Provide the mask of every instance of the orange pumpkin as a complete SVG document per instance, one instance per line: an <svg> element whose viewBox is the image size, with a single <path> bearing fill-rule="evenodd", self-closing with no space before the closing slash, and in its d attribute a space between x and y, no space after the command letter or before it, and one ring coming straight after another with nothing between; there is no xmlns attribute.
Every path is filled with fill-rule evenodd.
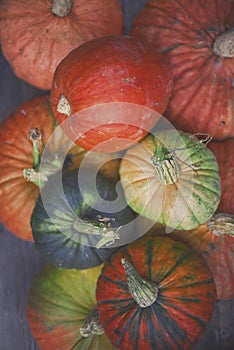
<svg viewBox="0 0 234 350"><path fill-rule="evenodd" d="M184 243L201 256L209 267L214 277L218 299L222 300L226 300L234 298L234 266L233 262L234 252L234 216L224 213L217 213L206 223L192 230L187 231L175 230L167 232L166 228L162 225L156 225L147 233L150 235L165 235L176 240L178 240Z"/></svg>
<svg viewBox="0 0 234 350"><path fill-rule="evenodd" d="M201 132L212 134L216 131L214 137L218 139L223 139L234 135L234 125L233 121L234 111L234 91L233 87L234 57L234 0L208 0L204 1L198 0L183 0L179 1L169 0L149 0L136 18L132 26L131 34L144 40L164 53L170 61L174 78L174 85L171 98L165 115L173 124L176 128L193 133ZM225 125L219 125L224 121Z"/></svg>
<svg viewBox="0 0 234 350"><path fill-rule="evenodd" d="M234 143L234 138L221 141L213 141L208 144L208 148L212 151L216 158L219 166L219 170L221 179L221 195L220 202L218 208L218 212L225 212L234 215L234 159L233 155Z"/></svg>
<svg viewBox="0 0 234 350"><path fill-rule="evenodd" d="M40 96L28 101L21 105L4 119L0 126L0 204L0 220L6 227L10 231L19 238L26 240L33 240L32 232L30 224L30 218L38 196L40 191L38 185L42 185L43 179L41 175L45 176L44 180L63 166L64 151L68 153L66 159L70 161L64 164L69 166L69 169L78 167L86 154L84 150L70 142L60 128L56 126L56 122L51 107L49 96ZM102 154L97 154L93 153L87 158L86 165L89 167L96 167L102 165L101 169L102 173L115 182L118 180L118 175L119 161L114 154L113 159L106 157ZM45 146L47 146L49 156L51 161L43 171L40 167L40 158ZM49 137L53 134L53 138Z"/></svg>
<svg viewBox="0 0 234 350"><path fill-rule="evenodd" d="M52 0L38 0L32 3L30 0L17 0L17 5L15 0L3 0L0 2L1 24L0 33L2 49L4 55L11 65L16 75L20 78L41 89L50 90L53 76L57 64L74 48L87 41L104 35L115 34L121 34L123 30L123 14L119 0Z"/></svg>

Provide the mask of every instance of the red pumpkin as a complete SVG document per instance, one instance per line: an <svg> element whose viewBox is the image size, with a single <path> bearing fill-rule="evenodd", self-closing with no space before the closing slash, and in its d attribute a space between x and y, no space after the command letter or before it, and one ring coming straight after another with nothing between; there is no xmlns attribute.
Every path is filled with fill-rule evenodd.
<svg viewBox="0 0 234 350"><path fill-rule="evenodd" d="M98 151L109 152L119 151L126 148L131 144L142 139L158 120L158 113L163 113L167 105L171 93L172 83L171 71L168 64L160 53L148 45L133 37L121 35L109 36L89 41L74 50L63 59L56 70L51 91L51 99L54 113L58 122L70 138L85 149L94 149Z"/></svg>
<svg viewBox="0 0 234 350"><path fill-rule="evenodd" d="M234 0L207 1L193 0L176 1L172 0L149 0L139 13L132 25L131 34L144 40L164 53L171 63L174 80L174 85L172 95L167 110L164 115L171 121L176 128L193 133L201 132L213 134L216 139L223 139L234 135L234 125L233 121L234 109L234 94L233 83L234 61L234 30L229 28L234 27ZM225 125L219 125L224 121Z"/></svg>
<svg viewBox="0 0 234 350"><path fill-rule="evenodd" d="M4 55L11 65L16 75L31 84L41 89L50 90L54 72L58 63L74 48L89 40L111 34L121 34L123 31L123 14L119 0L43 0L38 0L33 3L28 0L18 0L16 5L15 0L4 0L0 2L1 24L0 33L2 49Z"/></svg>
<svg viewBox="0 0 234 350"><path fill-rule="evenodd" d="M213 141L208 144L208 146L215 156L218 162L221 180L221 197L218 209L219 212L224 212L229 213L234 215L234 159L233 155L234 145L234 139L228 139L223 141Z"/></svg>
<svg viewBox="0 0 234 350"><path fill-rule="evenodd" d="M187 231L174 230L166 235L170 237L170 238L178 240L184 243L201 256L202 256L213 274L217 293L217 298L221 300L226 300L234 298L234 266L233 262L234 256L234 216L228 214L220 213L215 215L205 224L201 225L193 230ZM148 234L165 235L165 227L157 225L150 230Z"/></svg>
<svg viewBox="0 0 234 350"><path fill-rule="evenodd" d="M216 297L215 288L211 273L204 261L184 244L167 237L144 237L120 249L112 256L111 261L105 264L101 274L98 279L96 292L97 304L100 320L107 335L114 346L120 350L140 350L144 349L151 350L179 350L192 349L205 332L206 326L213 314Z"/></svg>
<svg viewBox="0 0 234 350"><path fill-rule="evenodd" d="M71 168L78 167L86 154L84 150L75 145L71 145L66 136L60 128L56 126L56 122L51 107L49 95L37 97L21 105L12 113L7 116L0 125L0 185L0 220L6 227L11 232L22 239L29 240L33 240L30 224L30 218L39 193L39 182L42 187L44 181L52 174L62 167L64 159L64 150L68 153L69 162L67 164ZM86 162L88 167L94 166L102 164L101 172L114 181L118 181L118 175L119 161L113 154L113 159L105 157L101 154L92 153ZM43 171L40 167L40 158L46 144L51 157L51 161ZM30 139L30 133L34 132L31 137L37 136L35 140ZM50 138L53 133L53 138Z"/></svg>

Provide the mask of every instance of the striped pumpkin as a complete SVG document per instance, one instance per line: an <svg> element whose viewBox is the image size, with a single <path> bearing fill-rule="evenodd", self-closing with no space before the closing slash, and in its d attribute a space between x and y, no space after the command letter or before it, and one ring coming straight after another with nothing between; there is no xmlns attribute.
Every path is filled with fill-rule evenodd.
<svg viewBox="0 0 234 350"><path fill-rule="evenodd" d="M155 350L193 349L194 346L204 334L207 324L210 320L214 311L214 305L216 298L216 293L212 275L206 264L185 245L166 237L150 237L146 236L122 248L113 255L110 263L106 263L98 280L96 292L97 304L100 320L108 337L114 346L120 350L136 350L140 349Z"/></svg>
<svg viewBox="0 0 234 350"><path fill-rule="evenodd" d="M213 154L206 146L204 142L193 135L182 132L178 132L173 128L161 131L156 131L147 135L143 141L128 149L121 161L120 170L120 178L128 204L133 210L149 219L177 229L192 229L207 221L214 213L219 203L220 197L220 179L217 162Z"/></svg>

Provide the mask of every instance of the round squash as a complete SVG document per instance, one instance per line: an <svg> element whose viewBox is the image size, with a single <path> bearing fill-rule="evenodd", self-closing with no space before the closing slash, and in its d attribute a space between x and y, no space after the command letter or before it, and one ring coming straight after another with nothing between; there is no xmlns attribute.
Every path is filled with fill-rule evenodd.
<svg viewBox="0 0 234 350"><path fill-rule="evenodd" d="M0 220L6 227L10 231L16 236L25 240L33 240L30 224L30 218L38 196L40 191L38 186L42 186L49 176L58 170L64 165L65 168L74 168L80 165L82 161L86 158L86 166L94 168L100 167L100 171L114 182L118 181L119 176L118 171L120 161L117 154L106 155L95 152L87 154L87 152L71 142L66 136L60 127L58 127L51 108L50 100L48 95L44 95L35 98L24 103L6 117L0 125L0 199L1 203L0 210ZM44 169L40 166L43 159Z"/></svg>
<svg viewBox="0 0 234 350"><path fill-rule="evenodd" d="M223 139L234 136L234 124L233 120L234 110L234 94L233 83L234 61L234 0L224 0L215 1L185 0L179 1L169 0L149 0L138 14L132 25L131 34L145 41L162 52L170 60L174 80L174 84L171 98L164 116L168 118L176 128L193 133L200 132L214 134L214 139ZM220 124L225 121L225 125Z"/></svg>
<svg viewBox="0 0 234 350"><path fill-rule="evenodd" d="M226 213L216 213L208 222L192 230L186 231L174 230L169 233L167 232L165 227L161 225L156 225L146 234L155 235L166 235L171 238L183 242L201 256L209 267L213 275L217 293L217 298L221 300L226 300L234 298L234 266L233 262L234 250L234 216Z"/></svg>
<svg viewBox="0 0 234 350"><path fill-rule="evenodd" d="M170 68L162 55L150 46L135 38L125 35L115 35L95 39L85 43L72 51L62 60L56 69L51 90L51 99L55 116L58 122L69 137L84 149L106 152L113 152L125 149L134 142L141 140L156 123L158 119L158 114L163 113L167 105L172 90L172 78Z"/></svg>
<svg viewBox="0 0 234 350"><path fill-rule="evenodd" d="M109 259L113 252L117 250L119 246L124 245L128 239L132 240L132 227L134 222L135 214L127 205L123 194L120 187L117 192L115 185L110 180L100 173L95 174L95 183L93 180L93 169L83 168L61 173L57 173L50 177L48 181L42 189L32 214L31 219L31 225L36 247L45 258L49 262L61 267L68 268L87 269L101 264Z"/></svg>
<svg viewBox="0 0 234 350"><path fill-rule="evenodd" d="M234 143L234 138L221 141L212 141L208 144L208 148L212 151L215 156L219 166L219 170L221 179L221 195L220 202L218 208L219 212L229 213L234 215L234 175L233 177L234 171L234 159L233 155Z"/></svg>
<svg viewBox="0 0 234 350"><path fill-rule="evenodd" d="M102 265L88 270L62 269L49 264L43 267L43 268L35 279L29 291L27 299L27 318L30 329L37 344L41 350L95 350L114 350L114 349L104 332L96 311L96 296L95 298L96 283L101 271Z"/></svg>
<svg viewBox="0 0 234 350"><path fill-rule="evenodd" d="M113 255L110 262L105 264L97 283L96 297L100 320L107 335L114 346L120 350L139 350L144 349L151 350L184 350L192 349L203 335L207 325L213 315L216 298L216 293L212 275L205 262L184 244L166 237L144 237L120 249Z"/></svg>
<svg viewBox="0 0 234 350"><path fill-rule="evenodd" d="M38 0L32 5L31 1L27 0L18 0L16 5L14 0L4 0L0 2L1 24L0 32L2 51L17 76L40 89L50 90L55 69L60 61L73 49L89 40L111 34L122 34L123 30L123 14L120 2L117 0L52 0Z"/></svg>
<svg viewBox="0 0 234 350"><path fill-rule="evenodd" d="M56 128L56 122L51 107L48 95L37 97L21 105L4 119L0 126L0 170L1 174L0 181L0 199L1 203L0 210L0 221L5 225L8 230L21 239L29 240L33 240L30 224L30 218L39 193L39 173L40 157L46 144ZM62 164L58 158L58 151L67 147L68 139L61 129L59 128L56 134L58 136L50 142L50 149L51 163L44 174L46 179L50 174L61 168ZM70 150L70 155L75 162L75 156L85 151L74 145Z"/></svg>
<svg viewBox="0 0 234 350"><path fill-rule="evenodd" d="M181 229L192 229L207 221L215 212L219 203L220 197L220 179L218 165L212 152L208 149L204 143L193 135L171 129L167 129L147 135L141 142L127 150L121 161L120 168L120 177L126 199L129 206L136 212L146 217L151 220L164 224L170 227Z"/></svg>

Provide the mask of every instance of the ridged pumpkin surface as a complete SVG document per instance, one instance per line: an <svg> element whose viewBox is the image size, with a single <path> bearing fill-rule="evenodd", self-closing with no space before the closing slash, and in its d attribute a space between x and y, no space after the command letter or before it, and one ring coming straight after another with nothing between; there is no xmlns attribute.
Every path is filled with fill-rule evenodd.
<svg viewBox="0 0 234 350"><path fill-rule="evenodd" d="M161 225L156 225L146 234L167 236L180 241L184 243L201 256L209 267L213 275L217 293L217 298L221 300L226 300L234 298L234 220L234 216L226 213L216 213L208 222L192 230L173 230L166 234L166 228Z"/></svg>
<svg viewBox="0 0 234 350"><path fill-rule="evenodd" d="M115 350L105 334L92 334L87 337L83 337L80 333L80 329L84 324L86 318L96 305L95 291L96 289L96 282L101 272L102 266L87 270L71 270L61 269L50 265L46 265L35 279L28 295L27 302L27 318L31 332L41 350Z"/></svg>
<svg viewBox="0 0 234 350"><path fill-rule="evenodd" d="M219 203L220 197L220 178L218 170L218 165L212 152L199 140L195 136L182 132L171 130L158 131L145 137L141 142L127 150L121 161L120 170L120 177L127 202L132 209L138 213L154 221L179 229L192 229L207 221L215 212Z"/></svg>
<svg viewBox="0 0 234 350"><path fill-rule="evenodd" d="M1 203L0 208L0 220L5 224L6 228L19 237L26 240L33 240L30 224L30 217L37 198L39 194L39 187L33 183L26 180L23 175L23 170L27 168L31 168L33 164L33 149L32 142L29 138L29 134L32 129L37 128L42 134L42 143L45 144L55 129L55 120L50 106L49 95L38 97L27 102L18 107L16 111L7 116L0 125L0 199Z"/></svg>
<svg viewBox="0 0 234 350"><path fill-rule="evenodd" d="M15 0L4 0L0 2L1 24L1 42L3 53L17 76L31 84L41 89L50 91L54 72L58 64L71 50L89 40L111 34L121 34L123 30L123 14L119 0L83 0L63 1L38 0L32 4L30 0L17 0L17 7ZM63 17L52 12L54 2L66 4L71 3L71 8L68 14Z"/></svg>
<svg viewBox="0 0 234 350"><path fill-rule="evenodd" d="M219 170L221 179L221 195L220 202L218 207L218 211L221 212L232 214L234 215L234 155L234 138L221 141L213 141L208 144L208 148L212 151L215 156L219 166Z"/></svg>
<svg viewBox="0 0 234 350"><path fill-rule="evenodd" d="M100 319L106 333L115 347L120 350L140 350L144 349L151 350L193 349L196 344L205 332L206 326L213 314L216 295L212 274L205 263L187 247L183 243L174 241L170 238L160 237L144 237L123 248L113 255L110 263L106 263L98 280L96 294ZM140 307L130 294L125 272L121 262L122 257L128 260L134 267L140 276L146 280L155 283L158 287L158 295L156 301L147 307Z"/></svg>
<svg viewBox="0 0 234 350"><path fill-rule="evenodd" d="M176 128L193 133L202 132L212 134L216 131L214 137L218 139L223 139L234 135L234 93L233 84L234 58L233 33L228 45L232 52L231 56L227 57L219 53L215 54L213 49L215 41L219 35L234 27L234 0L210 0L206 1L196 0L149 0L139 13L132 25L131 34L145 40L165 54L170 61L173 73L174 83L172 95L165 115L173 124ZM225 121L225 126L219 127L221 121Z"/></svg>

